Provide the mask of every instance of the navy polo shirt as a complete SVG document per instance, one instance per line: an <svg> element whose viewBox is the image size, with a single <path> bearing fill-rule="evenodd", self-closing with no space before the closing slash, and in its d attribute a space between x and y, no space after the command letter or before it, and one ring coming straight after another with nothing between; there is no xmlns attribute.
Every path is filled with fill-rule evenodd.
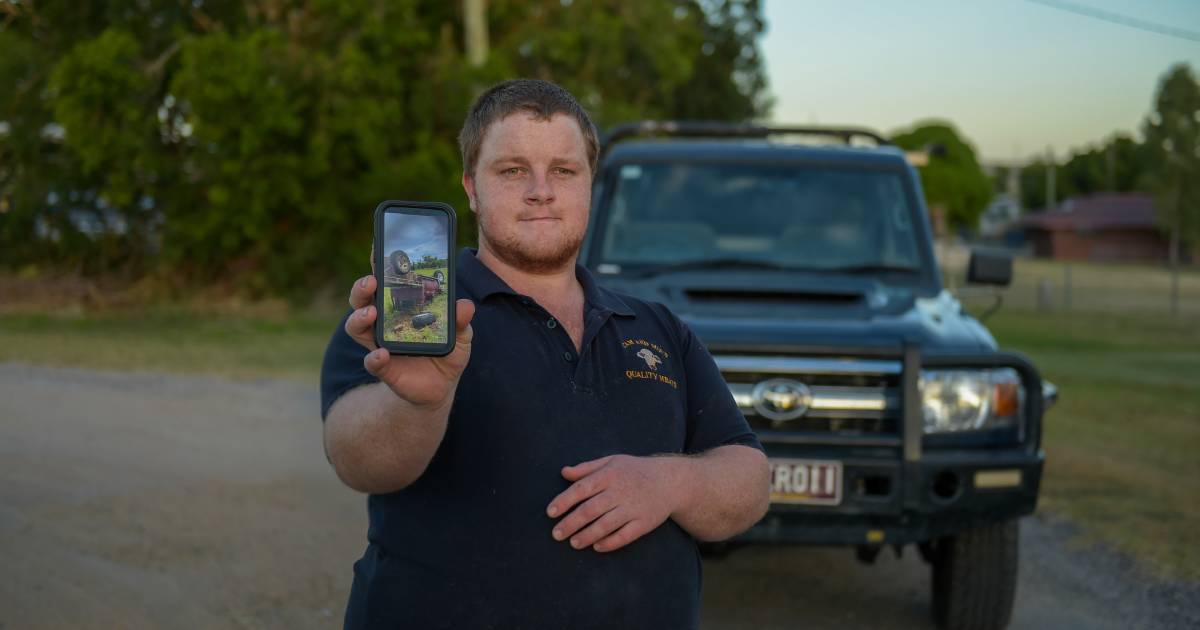
<svg viewBox="0 0 1200 630"><path fill-rule="evenodd" d="M671 520L621 550L602 554L553 540L545 506L570 484L559 474L562 467L613 454L698 453L730 443L762 448L737 407L711 356L690 330L663 306L621 295L597 286L585 268L575 268L585 295L585 330L580 354L562 326L534 300L515 292L476 258L472 250L462 250L457 261L458 296L476 303L472 355L458 386L443 440L422 477L400 492L368 496L369 546L355 567L345 626L353 628L696 628L698 621L702 567L694 539ZM322 417L340 394L374 380L362 365L366 351L338 327L329 345L322 369Z"/></svg>

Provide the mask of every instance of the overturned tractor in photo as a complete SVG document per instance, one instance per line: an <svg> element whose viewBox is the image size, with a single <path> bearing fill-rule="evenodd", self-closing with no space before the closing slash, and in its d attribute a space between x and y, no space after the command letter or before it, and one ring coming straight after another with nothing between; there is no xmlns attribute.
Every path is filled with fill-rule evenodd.
<svg viewBox="0 0 1200 630"><path fill-rule="evenodd" d="M445 274L439 270L431 276L420 275L414 271L413 265L407 253L402 250L394 250L385 259L384 287L393 309L398 312L419 310L445 289Z"/></svg>

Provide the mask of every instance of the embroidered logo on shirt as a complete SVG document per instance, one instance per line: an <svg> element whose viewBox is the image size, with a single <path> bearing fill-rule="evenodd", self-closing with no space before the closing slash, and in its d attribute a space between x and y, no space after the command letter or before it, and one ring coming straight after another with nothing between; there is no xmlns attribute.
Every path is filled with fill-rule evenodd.
<svg viewBox="0 0 1200 630"><path fill-rule="evenodd" d="M622 342L622 347L626 349L637 348L635 356L646 364L649 370L627 369L624 375L630 380L649 380L665 384L677 389L679 384L671 377L658 372L659 368L672 355L659 345L644 339L627 339Z"/></svg>
<svg viewBox="0 0 1200 630"><path fill-rule="evenodd" d="M659 364L662 362L660 358L647 348L643 348L637 352L637 356L644 360L649 368L653 370L657 370Z"/></svg>

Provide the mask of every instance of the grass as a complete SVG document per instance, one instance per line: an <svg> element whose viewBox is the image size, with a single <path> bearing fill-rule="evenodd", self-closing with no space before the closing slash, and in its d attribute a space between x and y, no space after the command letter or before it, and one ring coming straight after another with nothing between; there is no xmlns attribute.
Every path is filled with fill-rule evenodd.
<svg viewBox="0 0 1200 630"><path fill-rule="evenodd" d="M1170 316L1171 274L1162 266L1016 259L1012 286L1002 291L1005 306L985 323L1002 346L1029 354L1045 378L1060 387L1060 401L1046 416L1044 442L1047 459L1040 509L1064 515L1080 526L1087 539L1105 541L1145 561L1151 569L1168 576L1200 581L1200 474L1200 268L1185 268L1179 275L1179 316ZM943 256L948 282L960 284L965 275L966 255ZM966 290L972 312L982 312L990 302L986 291Z"/></svg>
<svg viewBox="0 0 1200 630"><path fill-rule="evenodd" d="M385 337L386 340L414 343L434 343L441 344L446 342L449 328L447 315L448 311L448 294L444 291L435 296L433 300L418 310L395 311L390 299L384 299L384 331L395 331L396 338ZM433 323L420 329L415 329L408 323L408 319L419 312L432 312L439 318ZM448 269L444 267L436 269L418 270L418 274L432 277L438 270L447 275Z"/></svg>
<svg viewBox="0 0 1200 630"><path fill-rule="evenodd" d="M1060 401L1046 416L1044 447L1048 455L1040 509L1070 517L1090 539L1103 541L1130 553L1163 575L1200 581L1200 433L1200 317L1168 317L1160 299L1144 300L1145 291L1162 291L1164 272L1159 268L1120 267L1108 271L1097 265L1072 265L1073 278L1104 293L1107 302L1124 295L1126 300L1120 309L1106 309L1100 301L1092 310L1036 312L1016 298L986 322L1002 346L1029 354L1046 378L1060 387ZM164 308L91 314L0 313L0 360L83 367L215 374L235 378L279 377L316 380L325 343L341 316L341 306L319 310L264 309L226 313ZM1050 262L1018 263L1016 291L1032 284L1029 276L1062 277L1065 269ZM1186 300L1200 299L1200 275L1193 271L1185 276L1181 292ZM1073 305L1081 310L1087 303L1085 292L1075 290ZM974 308L988 303L972 300Z"/></svg>
<svg viewBox="0 0 1200 630"><path fill-rule="evenodd" d="M394 311L390 300L384 300L385 320L384 328L388 331L394 331L395 338L385 337L385 341L389 340L410 343L445 343L447 336L447 315L448 300L446 292L442 292L420 309L407 309L403 311ZM420 329L415 329L407 321L418 312L431 312L436 314L438 318L435 322Z"/></svg>
<svg viewBox="0 0 1200 630"><path fill-rule="evenodd" d="M1138 264L1108 264L1081 262L1068 263L1036 259L1019 258L1014 261L1014 277L1012 286L1003 291L1005 304L1018 309L1063 311L1074 310L1090 312L1168 315L1171 307L1171 275L1165 266ZM1179 314L1186 317L1200 317L1200 268L1191 267L1181 269L1178 278L1179 295L1178 302ZM943 258L945 280L949 286L961 286L965 279L966 257L962 252ZM968 287L967 292L978 294L979 290Z"/></svg>
<svg viewBox="0 0 1200 630"><path fill-rule="evenodd" d="M210 374L232 378L252 378L275 377L316 380L324 348L339 319L339 313L333 310L270 316L264 315L206 314L166 310L151 310L143 313L55 314L0 314L0 360L106 369Z"/></svg>
<svg viewBox="0 0 1200 630"><path fill-rule="evenodd" d="M1153 570L1170 577L1200 580L1200 479L1200 323L1193 319L1127 314L1038 313L1005 309L986 322L1002 346L1023 351L1033 359L1045 378L1060 387L1060 402L1046 414L1044 443L1047 461L1042 490L1041 509L1068 516L1091 540L1103 540L1146 561Z"/></svg>

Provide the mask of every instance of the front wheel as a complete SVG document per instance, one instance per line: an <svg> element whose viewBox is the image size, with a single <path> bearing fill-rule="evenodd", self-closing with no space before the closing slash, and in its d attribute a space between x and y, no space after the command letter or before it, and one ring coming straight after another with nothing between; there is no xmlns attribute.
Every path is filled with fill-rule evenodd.
<svg viewBox="0 0 1200 630"><path fill-rule="evenodd" d="M959 630L1001 630L1009 625L1015 598L1018 561L1018 522L1014 519L976 528L935 541L928 556L932 565L932 604L934 617L941 628Z"/></svg>

